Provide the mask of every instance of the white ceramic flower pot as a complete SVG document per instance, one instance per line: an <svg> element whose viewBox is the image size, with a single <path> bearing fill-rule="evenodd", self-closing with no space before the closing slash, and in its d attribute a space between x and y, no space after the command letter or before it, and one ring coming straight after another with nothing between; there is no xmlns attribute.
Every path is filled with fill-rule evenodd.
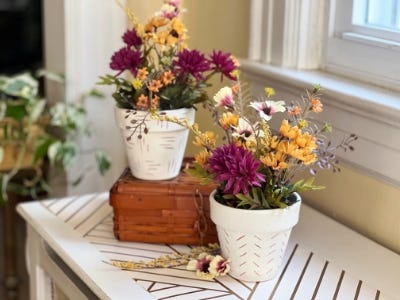
<svg viewBox="0 0 400 300"><path fill-rule="evenodd" d="M174 178L179 174L185 151L188 138L189 130L178 124L152 119L149 113L144 111L138 111L126 109L122 109L115 107L115 118L124 138L129 165L132 174L137 178L145 180L165 180ZM163 111L159 113L182 119L186 119L193 125L196 110L183 108L182 109Z"/></svg>
<svg viewBox="0 0 400 300"><path fill-rule="evenodd" d="M210 212L212 221L216 224L222 255L226 258L230 258L231 262L231 266L230 275L240 280L252 282L265 281L272 279L277 275L285 251L292 227L298 223L301 201L299 201L292 205L284 209L258 210L248 210L233 208L221 204L214 199L215 190L210 196ZM300 196L296 193L296 195L300 200Z"/></svg>

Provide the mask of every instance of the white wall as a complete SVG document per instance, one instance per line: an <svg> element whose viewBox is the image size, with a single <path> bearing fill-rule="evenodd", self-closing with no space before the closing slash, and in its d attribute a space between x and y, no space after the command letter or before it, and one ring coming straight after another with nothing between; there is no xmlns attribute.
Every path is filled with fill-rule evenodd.
<svg viewBox="0 0 400 300"><path fill-rule="evenodd" d="M114 1L104 1L88 0L82 1L44 0L45 22L45 67L50 70L64 73L66 77L66 101L76 101L86 92L95 86L99 76L108 73L111 54L121 46L121 37L126 27L126 20L124 12L118 7ZM81 151L85 152L95 148L102 148L110 154L112 161L112 169L102 178L97 171L93 155L82 155L76 165L68 173L69 182L75 180L80 173L85 172L84 182L75 187L68 185L68 194L75 194L102 191L108 190L119 176L126 165L126 162L122 138L114 122L113 110L114 100L110 97L112 90L108 88L98 87L106 94L106 98L102 100L94 99L88 99L86 106L90 123L93 129L93 134L91 138L82 138L80 142ZM64 101L62 92L50 88L48 98L53 101Z"/></svg>

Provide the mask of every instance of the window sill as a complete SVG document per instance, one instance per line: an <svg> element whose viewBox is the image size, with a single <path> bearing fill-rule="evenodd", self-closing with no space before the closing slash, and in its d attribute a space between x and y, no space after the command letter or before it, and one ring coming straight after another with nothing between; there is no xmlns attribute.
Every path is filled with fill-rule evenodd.
<svg viewBox="0 0 400 300"><path fill-rule="evenodd" d="M400 187L400 174L399 170L400 152L400 94L389 90L380 88L320 71L297 70L273 66L249 60L241 60L241 68L246 77L252 81L252 89L261 91L265 85L274 87L277 91L278 96L283 96L287 99L298 98L305 88L309 88L318 82L322 87L324 110L320 117L333 125L335 131L331 135L333 142L341 140L345 134L353 133L357 134L359 138L355 145L356 151L352 152L338 153L342 160L355 167L366 172L370 175Z"/></svg>

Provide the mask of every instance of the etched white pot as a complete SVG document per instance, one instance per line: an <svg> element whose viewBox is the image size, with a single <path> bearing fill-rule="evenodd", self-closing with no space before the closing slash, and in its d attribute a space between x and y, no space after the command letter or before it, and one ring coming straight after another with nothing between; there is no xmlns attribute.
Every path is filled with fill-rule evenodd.
<svg viewBox="0 0 400 300"><path fill-rule="evenodd" d="M148 180L165 180L174 178L179 174L185 151L188 138L189 130L182 126L174 123L152 119L149 112L124 109L115 107L115 119L122 133L123 138L125 142L129 166L133 176L139 179ZM181 109L160 111L159 114L166 114L169 116L188 120L191 125L194 121L195 111L193 108L183 108Z"/></svg>
<svg viewBox="0 0 400 300"><path fill-rule="evenodd" d="M219 241L223 257L230 258L230 262L231 268L229 274L239 280L251 282L266 281L275 277L282 262L283 257L292 228L298 222L301 200L288 207L283 209L255 210L248 210L229 207L219 203L214 198L215 190L210 196L210 213L212 221L216 224ZM295 193L296 197L300 200L299 194Z"/></svg>

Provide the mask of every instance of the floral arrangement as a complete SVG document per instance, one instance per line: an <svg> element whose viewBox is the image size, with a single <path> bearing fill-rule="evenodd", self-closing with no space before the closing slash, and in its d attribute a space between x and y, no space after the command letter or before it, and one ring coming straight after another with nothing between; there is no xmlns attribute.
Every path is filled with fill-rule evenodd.
<svg viewBox="0 0 400 300"><path fill-rule="evenodd" d="M209 79L217 74L232 80L236 79L233 72L236 68L236 59L229 53L214 50L211 54L206 55L197 50L189 50L186 43L187 37L187 29L179 17L181 11L180 0L166 0L160 10L153 15L147 23L143 24L139 23L134 15L128 8L123 8L133 26L122 35L124 46L111 56L110 68L117 74L102 76L99 84L114 85L115 89L113 96L120 108L132 109L146 111L167 110L193 107L197 103L207 101L206 87L210 86Z"/></svg>
<svg viewBox="0 0 400 300"><path fill-rule="evenodd" d="M195 156L193 168L187 170L190 174L199 178L202 183L215 182L218 186L215 198L219 202L232 207L247 209L264 209L283 208L297 201L292 193L324 188L313 184L313 180L318 168L323 169L331 169L335 172L339 170L337 157L331 152L338 148L345 150L353 150L352 142L358 138L353 134L344 138L339 145L333 145L325 135L331 131L331 127L327 124L320 126L310 115L320 113L323 109L319 86L315 86L311 91L307 90L300 100L289 103L282 101L274 101L270 98L276 93L272 88L265 88L265 96L255 100L246 92L240 84L236 83L233 87L223 87L214 97L213 103L208 103L215 121L222 129L224 133L224 144L217 146L217 136L213 131L201 132L197 124L191 125L185 121L164 117L170 121L178 123L191 129L195 136L194 144L203 149ZM272 118L276 118L279 113L282 117L279 131L273 131L269 123ZM299 179L299 175L306 169L313 175L307 180Z"/></svg>

